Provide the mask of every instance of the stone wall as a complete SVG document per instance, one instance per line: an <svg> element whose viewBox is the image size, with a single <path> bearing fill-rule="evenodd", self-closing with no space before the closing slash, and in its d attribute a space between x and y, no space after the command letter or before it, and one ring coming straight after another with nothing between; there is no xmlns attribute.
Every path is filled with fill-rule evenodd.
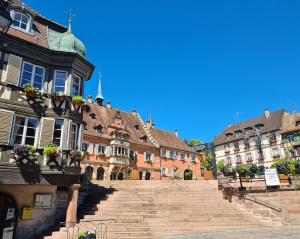
<svg viewBox="0 0 300 239"><path fill-rule="evenodd" d="M38 238L38 236L42 231L46 229L55 222L56 206L57 199L56 190L57 186L49 186L41 185L43 186L35 185L0 185L0 191L8 194L12 196L15 200L18 206L19 212L19 217L17 229L17 238L28 239ZM33 207L35 193L53 193L53 199L52 208L48 209L39 209ZM32 219L28 220L21 220L21 211L23 207L32 207Z"/></svg>

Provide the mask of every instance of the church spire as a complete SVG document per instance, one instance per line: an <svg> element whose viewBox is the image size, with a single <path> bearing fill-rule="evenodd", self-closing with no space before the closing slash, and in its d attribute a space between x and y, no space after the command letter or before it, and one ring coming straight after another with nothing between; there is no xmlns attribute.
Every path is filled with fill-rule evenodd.
<svg viewBox="0 0 300 239"><path fill-rule="evenodd" d="M98 88L97 95L95 99L98 105L101 106L102 106L102 105L104 98L102 94L102 88L101 84L102 76L101 72L99 72L99 79Z"/></svg>

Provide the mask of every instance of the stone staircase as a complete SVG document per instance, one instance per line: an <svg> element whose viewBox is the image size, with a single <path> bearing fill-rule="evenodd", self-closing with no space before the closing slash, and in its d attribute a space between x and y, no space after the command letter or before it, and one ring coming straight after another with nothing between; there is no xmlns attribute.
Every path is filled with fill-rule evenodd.
<svg viewBox="0 0 300 239"><path fill-rule="evenodd" d="M171 235L194 234L213 231L221 231L226 230L263 227L273 225L269 220L264 220L261 215L251 213L241 210L235 205L223 199L222 193L217 190L217 186L206 181L114 181L110 182L101 182L101 186L115 190L108 198L90 209L90 213L81 210L80 214L83 220L108 219L116 219L116 222L110 225L108 231L108 239L151 239L164 238ZM50 239L66 239L65 227L45 238ZM81 225L81 231L87 230L84 225Z"/></svg>

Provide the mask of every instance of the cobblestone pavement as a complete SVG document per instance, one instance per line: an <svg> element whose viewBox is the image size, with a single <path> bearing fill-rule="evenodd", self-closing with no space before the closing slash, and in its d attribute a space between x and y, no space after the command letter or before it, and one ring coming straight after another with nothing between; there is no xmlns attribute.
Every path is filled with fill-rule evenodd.
<svg viewBox="0 0 300 239"><path fill-rule="evenodd" d="M260 228L237 230L226 231L222 232L210 233L205 233L200 235L178 236L168 237L168 239L254 239L300 239L300 227L278 227L274 228Z"/></svg>

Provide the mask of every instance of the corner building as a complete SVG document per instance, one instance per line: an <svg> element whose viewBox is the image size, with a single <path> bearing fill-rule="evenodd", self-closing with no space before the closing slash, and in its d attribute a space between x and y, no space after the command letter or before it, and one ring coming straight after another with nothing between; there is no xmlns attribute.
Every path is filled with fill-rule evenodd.
<svg viewBox="0 0 300 239"><path fill-rule="evenodd" d="M18 0L2 1L1 10L5 11L11 16L12 22L8 31L0 32L0 194L0 237L9 239L18 238L26 239L39 238L40 234L57 220L76 221L77 203L80 173L80 163L74 155L81 148L84 125L82 107L76 106L72 100L72 96L82 96L84 92L84 82L90 79L94 67L86 58L86 50L84 44L72 33L71 24L71 18L67 28L41 15ZM44 149L53 143L59 148L58 153L50 157L43 154ZM20 154L15 148L22 149L25 145L36 149L36 152ZM26 91L28 85L31 92Z"/></svg>

